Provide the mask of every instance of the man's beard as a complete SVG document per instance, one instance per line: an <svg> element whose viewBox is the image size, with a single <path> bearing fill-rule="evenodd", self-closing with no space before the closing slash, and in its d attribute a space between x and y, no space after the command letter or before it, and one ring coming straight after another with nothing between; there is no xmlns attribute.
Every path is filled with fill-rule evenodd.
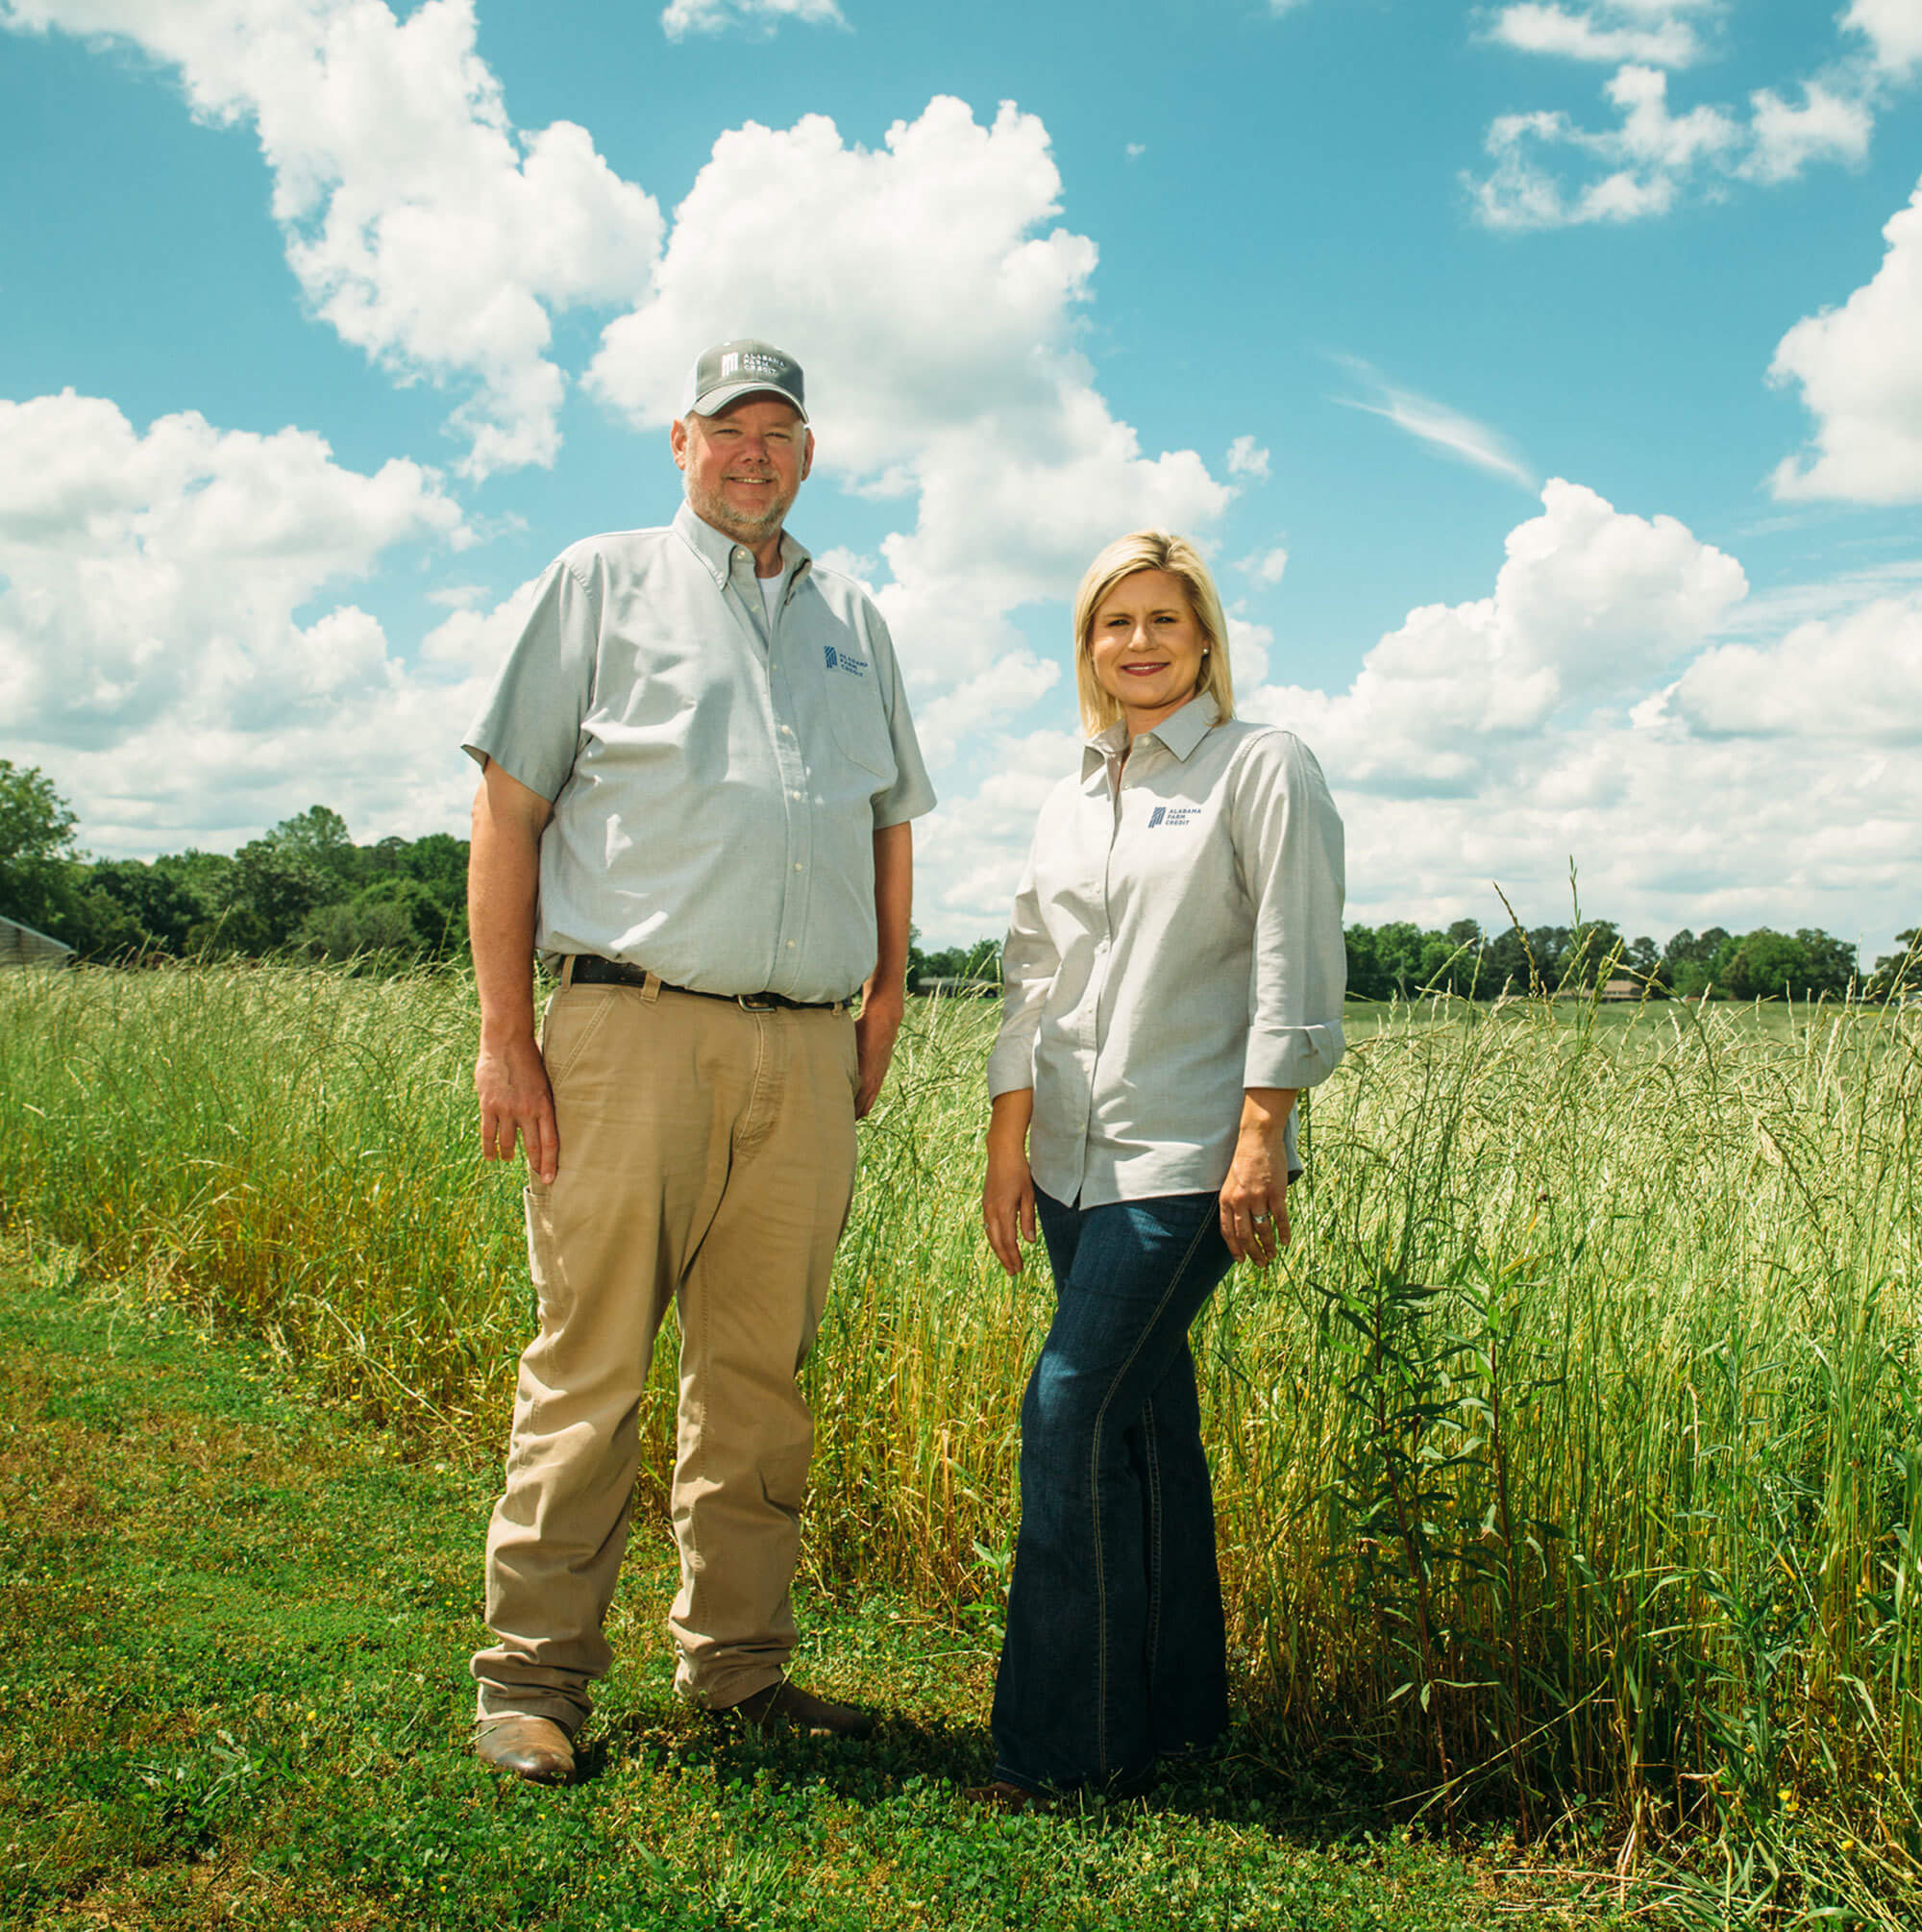
<svg viewBox="0 0 1922 1932"><path fill-rule="evenodd" d="M691 476L686 479L685 493L690 506L702 519L736 541L752 544L764 540L780 530L787 512L794 501L794 493L774 501L757 515L744 514L727 504L718 494L700 489Z"/></svg>

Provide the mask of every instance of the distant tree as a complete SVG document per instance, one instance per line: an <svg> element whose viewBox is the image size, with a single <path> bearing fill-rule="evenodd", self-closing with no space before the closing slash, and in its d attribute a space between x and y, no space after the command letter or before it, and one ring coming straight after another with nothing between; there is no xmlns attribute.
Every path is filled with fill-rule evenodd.
<svg viewBox="0 0 1922 1932"><path fill-rule="evenodd" d="M1530 961L1524 933L1512 925L1490 939L1483 954L1480 991L1487 996L1498 996L1504 992L1526 994L1531 990Z"/></svg>
<svg viewBox="0 0 1922 1932"><path fill-rule="evenodd" d="M1701 998L1713 987L1727 993L1715 974L1715 960L1732 942L1732 936L1719 927L1712 927L1699 935L1685 928L1670 939L1662 956L1662 976L1673 992L1683 998Z"/></svg>
<svg viewBox="0 0 1922 1932"><path fill-rule="evenodd" d="M304 859L338 887L357 885L362 869L360 850L354 845L347 824L341 815L327 805L317 804L277 824L259 841L289 856Z"/></svg>
<svg viewBox="0 0 1922 1932"><path fill-rule="evenodd" d="M1759 928L1731 944L1726 959L1718 958L1719 978L1731 995L1739 1000L1791 996L1798 985L1806 980L1809 965L1807 951L1794 937L1764 928Z"/></svg>
<svg viewBox="0 0 1922 1932"><path fill-rule="evenodd" d="M1846 999L1860 982L1859 950L1819 929L1798 929L1795 936L1807 953L1809 963L1808 975L1802 989L1801 997Z"/></svg>
<svg viewBox="0 0 1922 1932"><path fill-rule="evenodd" d="M1344 933L1347 997L1358 1000L1381 1000L1391 996L1393 987L1380 969L1374 930L1364 925L1357 924L1346 927Z"/></svg>
<svg viewBox="0 0 1922 1932"><path fill-rule="evenodd" d="M234 891L221 920L237 950L259 954L272 951L292 942L309 912L333 898L337 881L301 840L281 840L270 835L244 844L235 855Z"/></svg>
<svg viewBox="0 0 1922 1932"><path fill-rule="evenodd" d="M936 979L950 978L999 980L1002 939L995 937L984 937L968 946L958 946L928 953L917 952L913 956L917 962L910 976L910 985L918 990Z"/></svg>
<svg viewBox="0 0 1922 1932"><path fill-rule="evenodd" d="M1912 928L1895 935L1895 953L1879 957L1866 991L1875 1000L1898 999L1907 992L1922 992L1922 928Z"/></svg>
<svg viewBox="0 0 1922 1932"><path fill-rule="evenodd" d="M73 870L79 858L73 836L76 818L66 802L39 767L21 767L0 758L0 913L65 940L67 935L57 930L73 904Z"/></svg>
<svg viewBox="0 0 1922 1932"><path fill-rule="evenodd" d="M225 892L206 890L192 862L204 855L165 855L150 863L136 859L97 860L88 870L86 886L115 907L124 927L111 950L183 955L193 950L192 934L212 917L226 898ZM219 863L231 873L233 861L222 858Z"/></svg>
<svg viewBox="0 0 1922 1932"><path fill-rule="evenodd" d="M1543 926L1528 929L1528 947L1545 988L1552 990L1559 986L1569 964L1575 934L1568 927Z"/></svg>
<svg viewBox="0 0 1922 1932"><path fill-rule="evenodd" d="M1617 955L1624 943L1618 929L1612 920L1586 920L1571 932L1564 952L1559 978L1578 986L1595 986L1615 973L1619 963Z"/></svg>
<svg viewBox="0 0 1922 1932"><path fill-rule="evenodd" d="M308 957L335 961L359 960L380 966L444 955L448 949L447 919L435 897L418 880L390 874L377 879L351 901L333 902L313 908L305 918L294 942Z"/></svg>

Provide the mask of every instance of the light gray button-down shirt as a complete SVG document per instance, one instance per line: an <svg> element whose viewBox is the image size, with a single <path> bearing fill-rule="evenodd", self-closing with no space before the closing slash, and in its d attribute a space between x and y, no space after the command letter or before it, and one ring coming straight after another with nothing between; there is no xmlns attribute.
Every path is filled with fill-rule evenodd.
<svg viewBox="0 0 1922 1932"><path fill-rule="evenodd" d="M1035 1185L1063 1201L1092 1207L1124 1200L1219 1189L1230 1167L1246 1087L1310 1088L1332 1073L1343 1051L1343 830L1316 758L1292 733L1260 724L1218 720L1214 700L1202 696L1128 743L1123 723L1088 741L1080 778L1065 780L1044 805L1003 954L1005 1013L989 1064L990 1094L1034 1088L1028 1156ZM1294 1167L1294 1115L1290 1115L1289 1161Z"/></svg>
<svg viewBox="0 0 1922 1932"><path fill-rule="evenodd" d="M770 991L810 1003L843 1000L859 988L877 957L872 833L927 811L933 802L885 622L857 583L813 564L805 549L784 534L782 589L770 623L751 554L682 506L671 527L601 535L571 546L547 571L527 625L464 746L553 803L541 846L537 946L549 955L590 953L651 969L671 984L723 995Z"/></svg>

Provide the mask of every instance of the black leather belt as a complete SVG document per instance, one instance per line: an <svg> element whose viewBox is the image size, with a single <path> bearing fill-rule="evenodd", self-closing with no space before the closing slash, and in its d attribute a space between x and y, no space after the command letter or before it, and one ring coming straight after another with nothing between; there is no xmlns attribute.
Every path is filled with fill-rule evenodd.
<svg viewBox="0 0 1922 1932"><path fill-rule="evenodd" d="M596 955L581 954L572 956L571 983L600 983L645 987L651 976L647 969ZM726 1001L752 1012L777 1009L805 1010L836 1010L847 1002L803 1003L771 991L739 995L727 995L673 985L656 979L658 990Z"/></svg>

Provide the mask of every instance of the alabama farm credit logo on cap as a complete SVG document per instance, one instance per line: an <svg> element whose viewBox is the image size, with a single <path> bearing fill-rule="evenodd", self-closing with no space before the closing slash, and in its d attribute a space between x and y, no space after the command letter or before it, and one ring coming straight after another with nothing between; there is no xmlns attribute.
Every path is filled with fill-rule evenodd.
<svg viewBox="0 0 1922 1932"><path fill-rule="evenodd" d="M789 364L781 358L758 352L731 352L722 356L720 375L724 381L742 376L781 378L787 374Z"/></svg>

